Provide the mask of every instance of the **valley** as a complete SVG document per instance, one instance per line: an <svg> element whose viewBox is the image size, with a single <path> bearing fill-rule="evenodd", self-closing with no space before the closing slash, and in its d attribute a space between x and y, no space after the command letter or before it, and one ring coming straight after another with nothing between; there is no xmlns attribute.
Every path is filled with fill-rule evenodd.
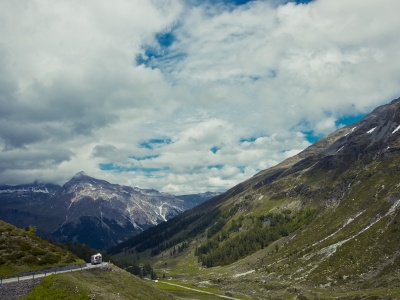
<svg viewBox="0 0 400 300"><path fill-rule="evenodd" d="M323 300L400 300L400 1L326 0L132 0L101 1L0 0L0 300Z"/></svg>
<svg viewBox="0 0 400 300"><path fill-rule="evenodd" d="M119 276L127 271L147 279L149 292L163 299L211 299L215 297L236 299L400 299L400 252L398 248L400 237L400 130L400 98L386 105L379 107L356 123L342 128L318 141L300 153L271 168L261 171L252 177L228 190L194 206L203 196L190 195L192 205L183 199L151 190L144 190L116 185L79 173L61 188L51 186L15 187L13 200L11 187L2 188L3 208L11 209L13 201L19 205L17 215L25 215L29 223L44 209L41 203L45 203L49 208L46 212L55 219L62 216L63 222L53 233L64 234L73 250L74 237L87 232L95 241L104 238L104 230L115 241L107 251L113 261L122 268L112 269ZM132 291L122 292L122 284L103 273L97 274L108 283L92 284L93 276L82 273L46 279L33 293L47 293L50 286L76 285L87 295L99 289L106 300L108 291L99 287L103 284L114 286L126 299L133 299ZM2 268L10 269L14 264L4 259L8 257L28 263L32 261L41 264L42 259L19 250L12 254L2 254ZM130 220L131 227L124 228L131 233L140 228L140 232L124 239L118 238L117 225L121 226L121 214L125 220ZM31 203L34 210L19 213L23 203ZM128 199L136 199L136 206L127 208ZM32 226L26 228L24 235L28 236ZM74 260L72 254L62 261ZM54 254L46 254L49 258L55 258ZM33 247L24 244L27 251ZM7 237L2 245L8 245ZM147 292L139 295L147 298ZM11 247L3 246L2 251Z"/></svg>
<svg viewBox="0 0 400 300"><path fill-rule="evenodd" d="M378 108L357 123L340 129L317 142L299 154L270 169L261 172L224 193L170 220L110 249L110 253L117 259L133 261L140 255L140 260L149 262L162 277L199 287L214 288L256 299L305 298L329 299L336 297L347 299L396 299L400 297L400 287L398 283L400 268L400 253L397 246L400 236L400 192L399 188L400 140L396 130L400 123L400 99Z"/></svg>

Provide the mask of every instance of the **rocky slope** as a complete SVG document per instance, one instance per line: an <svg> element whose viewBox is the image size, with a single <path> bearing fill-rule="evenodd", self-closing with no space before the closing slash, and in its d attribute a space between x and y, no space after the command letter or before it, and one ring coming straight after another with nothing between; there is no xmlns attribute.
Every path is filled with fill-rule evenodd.
<svg viewBox="0 0 400 300"><path fill-rule="evenodd" d="M201 205L174 218L164 225L154 227L112 249L112 253L122 256L121 250L133 254L128 259L150 248L154 256L146 258L163 272L192 283L222 288L228 291L240 292L257 299L291 297L297 297L302 299L319 297L323 298L340 297L347 299L359 299L367 297L387 299L400 297L400 286L398 282L400 266L400 253L398 246L400 233L400 98L387 105L379 107L357 123L340 129L317 142L297 155L269 169L260 172L251 178Z"/></svg>
<svg viewBox="0 0 400 300"><path fill-rule="evenodd" d="M6 186L0 187L0 219L4 220L20 227L26 227L30 225L36 225L39 234L62 241L71 240L86 244L99 249L103 249L116 244L150 227L165 221L194 206L194 204L155 190L134 188L110 183L106 181L93 178L81 172L62 186L33 184L34 185Z"/></svg>

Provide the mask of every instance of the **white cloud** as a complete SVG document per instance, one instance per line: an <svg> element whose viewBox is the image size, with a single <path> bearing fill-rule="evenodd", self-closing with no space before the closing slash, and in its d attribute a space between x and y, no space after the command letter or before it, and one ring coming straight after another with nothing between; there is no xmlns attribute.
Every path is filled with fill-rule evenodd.
<svg viewBox="0 0 400 300"><path fill-rule="evenodd" d="M203 5L192 6L184 1L84 1L57 2L42 0L24 2L7 0L0 3L0 148L0 183L21 183L39 179L63 183L76 172L83 170L90 175L114 182L179 193L226 189L302 150L310 144L305 133L326 134L338 127L342 117L364 113L397 97L400 89L399 78L400 21L396 13L400 7L396 0L372 1L317 0L305 5L281 4L277 1L253 1L241 6ZM170 32L173 40L169 47L162 46L156 34ZM99 169L100 164L124 168L116 172ZM148 65L137 65L136 60L139 55Z"/></svg>
<svg viewBox="0 0 400 300"><path fill-rule="evenodd" d="M318 122L315 126L314 132L318 135L326 135L332 132L336 129L336 119L331 117L328 117Z"/></svg>

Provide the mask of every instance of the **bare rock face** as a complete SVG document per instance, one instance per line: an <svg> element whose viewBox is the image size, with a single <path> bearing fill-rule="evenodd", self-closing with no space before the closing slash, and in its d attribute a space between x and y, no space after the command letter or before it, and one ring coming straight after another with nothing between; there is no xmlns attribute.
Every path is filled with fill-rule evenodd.
<svg viewBox="0 0 400 300"><path fill-rule="evenodd" d="M62 241L73 241L83 243L99 249L105 249L139 233L150 227L166 221L171 218L194 206L192 202L179 199L175 196L150 189L142 189L114 184L88 176L83 172L79 172L69 181L62 186L38 184L14 186L0 186L0 219L20 227L27 227L31 225L36 225L38 234Z"/></svg>
<svg viewBox="0 0 400 300"><path fill-rule="evenodd" d="M83 173L79 173L61 187L49 202L50 207L43 212L57 217L57 221L62 220L61 224L52 224L51 231L56 237L83 242L101 249L118 243L135 234L139 233L145 229L165 221L189 208L185 202L171 195L162 193L155 190L146 190L113 184L87 176Z"/></svg>

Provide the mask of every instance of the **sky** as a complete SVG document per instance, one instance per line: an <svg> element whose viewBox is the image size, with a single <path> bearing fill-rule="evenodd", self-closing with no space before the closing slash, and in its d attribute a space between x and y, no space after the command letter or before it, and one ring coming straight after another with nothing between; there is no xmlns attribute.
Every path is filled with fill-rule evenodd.
<svg viewBox="0 0 400 300"><path fill-rule="evenodd" d="M254 0L93 0L77 1L32 0L28 1L0 0L0 184L14 185L36 181L63 184L81 170L93 177L124 185L155 189L176 195L212 191L224 191L256 174L298 153L320 138L359 119L379 105L383 105L400 96L400 2L396 0L316 0L312 1Z"/></svg>

